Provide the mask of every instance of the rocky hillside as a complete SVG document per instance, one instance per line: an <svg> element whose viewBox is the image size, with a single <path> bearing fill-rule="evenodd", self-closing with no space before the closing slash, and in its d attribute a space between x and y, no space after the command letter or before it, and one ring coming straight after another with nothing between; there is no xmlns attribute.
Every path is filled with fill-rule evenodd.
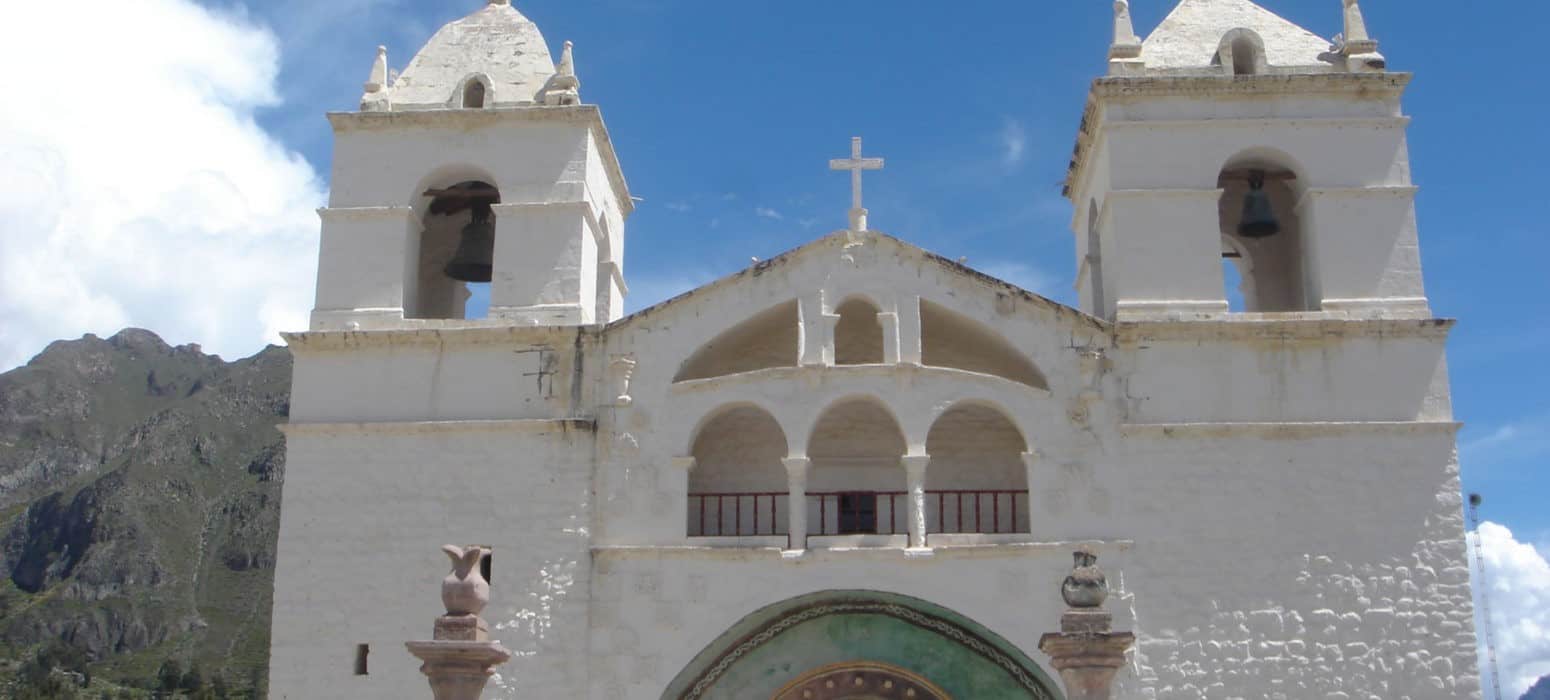
<svg viewBox="0 0 1550 700"><path fill-rule="evenodd" d="M1520 700L1550 700L1550 675L1542 678L1521 697Z"/></svg>
<svg viewBox="0 0 1550 700"><path fill-rule="evenodd" d="M282 435L274 428L288 415L291 360L286 350L272 347L253 357L228 363L193 346L171 347L147 330L126 330L106 340L92 336L52 344L27 365L0 376L0 660L0 697L64 697L86 683L81 697L139 697L147 691L184 687L191 695L244 697L261 690L267 655L274 554L284 462ZM58 659L75 659L66 674Z"/></svg>

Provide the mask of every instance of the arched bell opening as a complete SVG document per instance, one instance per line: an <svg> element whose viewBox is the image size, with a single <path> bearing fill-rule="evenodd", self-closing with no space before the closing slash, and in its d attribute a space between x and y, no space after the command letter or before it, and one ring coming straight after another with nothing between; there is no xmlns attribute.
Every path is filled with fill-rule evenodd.
<svg viewBox="0 0 1550 700"><path fill-rule="evenodd" d="M1236 289L1225 289L1226 298L1232 300L1235 292L1242 300L1241 311L1267 313L1317 310L1317 304L1311 300L1306 275L1308 253L1303 223L1297 211L1302 185L1295 166L1289 157L1271 151L1251 151L1231 159L1218 175L1218 186L1223 192L1219 206L1220 233L1223 241L1224 286L1233 275L1240 279Z"/></svg>
<svg viewBox="0 0 1550 700"><path fill-rule="evenodd" d="M839 317L835 327L835 365L857 365L882 364L884 360L883 328L878 317L880 307L863 297L851 297L836 307L835 312Z"/></svg>
<svg viewBox="0 0 1550 700"><path fill-rule="evenodd" d="M427 319L472 319L485 317L489 304L489 284L492 278L496 222L493 206L500 202L500 192L494 185L482 180L465 180L446 187L430 187L421 194L425 202L415 275L415 293L411 303L406 304L406 317Z"/></svg>

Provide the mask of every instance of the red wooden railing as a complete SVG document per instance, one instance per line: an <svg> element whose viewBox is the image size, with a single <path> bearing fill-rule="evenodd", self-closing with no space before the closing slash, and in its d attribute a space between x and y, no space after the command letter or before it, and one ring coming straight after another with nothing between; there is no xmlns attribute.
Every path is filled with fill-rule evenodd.
<svg viewBox="0 0 1550 700"><path fill-rule="evenodd" d="M926 532L934 534L1003 534L1028 532L1028 492L1023 490L940 490L925 492ZM779 536L788 534L789 494L782 492L758 492L754 493L701 493L689 495L688 534L692 537L719 537ZM906 534L908 530L908 493L898 491L845 491L807 493L808 535L867 534Z"/></svg>
<svg viewBox="0 0 1550 700"><path fill-rule="evenodd" d="M688 532L690 537L776 536L788 534L787 523L789 494L785 492L761 492L757 493L712 493L690 494Z"/></svg>
<svg viewBox="0 0 1550 700"><path fill-rule="evenodd" d="M927 533L948 534L1004 534L1027 532L1028 494L1027 490L943 490L926 492Z"/></svg>

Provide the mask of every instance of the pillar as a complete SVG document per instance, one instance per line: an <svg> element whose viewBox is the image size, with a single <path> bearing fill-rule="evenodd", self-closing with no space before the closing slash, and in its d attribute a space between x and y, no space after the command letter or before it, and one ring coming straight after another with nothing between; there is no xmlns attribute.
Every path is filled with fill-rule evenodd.
<svg viewBox="0 0 1550 700"><path fill-rule="evenodd" d="M927 456L904 456L902 462L907 478L909 549L921 550L927 548L926 533L927 535L925 488L926 476L931 457Z"/></svg>
<svg viewBox="0 0 1550 700"><path fill-rule="evenodd" d="M801 551L806 549L807 525L806 483L811 460L805 457L790 457L783 460L788 476L788 523L789 549L793 551Z"/></svg>

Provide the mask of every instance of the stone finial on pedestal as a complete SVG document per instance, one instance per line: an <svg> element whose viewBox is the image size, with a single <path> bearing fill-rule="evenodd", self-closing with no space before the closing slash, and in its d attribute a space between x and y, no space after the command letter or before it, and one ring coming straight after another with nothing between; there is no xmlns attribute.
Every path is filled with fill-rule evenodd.
<svg viewBox="0 0 1550 700"><path fill-rule="evenodd" d="M1134 635L1128 632L1112 633L1112 615L1101 609L1108 595L1108 584L1105 576L1097 564L1097 555L1085 547L1074 552L1075 565L1061 586L1062 597L1070 608L1061 617L1061 632L1046 634L1040 639L1039 648L1051 658L1052 664L1060 674L1069 700L1110 700L1114 676L1125 663L1125 655L1134 643Z"/></svg>
<svg viewBox="0 0 1550 700"><path fill-rule="evenodd" d="M422 660L421 671L428 677L434 700L478 700L496 666L508 661L512 654L498 642L489 640L487 624L478 616L489 602L490 587L478 568L487 550L482 547L460 547L446 544L442 549L452 559L453 569L442 582L442 599L447 612L435 621L432 640L408 642L406 646L411 654Z"/></svg>
<svg viewBox="0 0 1550 700"><path fill-rule="evenodd" d="M391 111L390 86L391 79L387 63L387 50L385 46L379 46L368 79L363 87L364 92L361 100L360 111Z"/></svg>
<svg viewBox="0 0 1550 700"><path fill-rule="evenodd" d="M580 82L575 73L573 47L573 42L567 41L563 45L561 60L556 66L556 74L551 80L544 94L544 104L551 106L568 106L580 104L579 90Z"/></svg>
<svg viewBox="0 0 1550 700"><path fill-rule="evenodd" d="M1383 72L1386 68L1386 60L1378 50L1379 43L1370 35L1358 0L1342 0L1344 32L1336 39L1334 51L1345 56L1348 70L1352 72Z"/></svg>

